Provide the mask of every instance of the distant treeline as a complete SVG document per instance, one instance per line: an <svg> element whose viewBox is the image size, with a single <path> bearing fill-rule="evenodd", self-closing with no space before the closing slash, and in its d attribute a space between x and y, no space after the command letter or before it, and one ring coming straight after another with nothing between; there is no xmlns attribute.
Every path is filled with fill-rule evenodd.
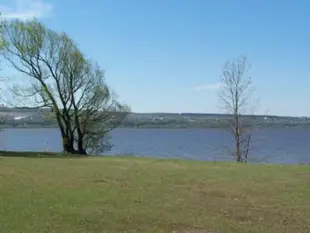
<svg viewBox="0 0 310 233"><path fill-rule="evenodd" d="M227 116L223 115L211 116L206 117L198 116L187 117L181 116L177 114L173 115L167 114L165 117L162 113L161 115L138 114L136 115L131 115L124 119L119 127L128 128L170 128L174 129L183 128L194 128L198 129L209 128L222 128L226 127ZM2 118L0 122L2 128L50 128L57 127L57 122L53 119L48 120L41 116L36 115L35 117L28 117L16 120L13 118ZM267 118L258 116L254 116L257 127L264 128L286 128L297 127L306 128L310 127L310 122L308 119L298 118L271 117ZM249 118L251 116L246 116Z"/></svg>

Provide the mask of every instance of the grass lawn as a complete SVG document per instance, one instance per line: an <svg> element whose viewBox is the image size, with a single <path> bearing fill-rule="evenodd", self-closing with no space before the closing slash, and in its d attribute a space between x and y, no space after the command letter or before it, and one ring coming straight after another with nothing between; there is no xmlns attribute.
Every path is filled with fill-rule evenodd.
<svg viewBox="0 0 310 233"><path fill-rule="evenodd" d="M310 166L252 165L243 165L220 163L148 159L125 157L57 158L43 158L1 157L8 154L1 152L0 158L0 233L72 233L137 232L198 233L246 233L255 232L266 233L270 232L281 233L310 233Z"/></svg>

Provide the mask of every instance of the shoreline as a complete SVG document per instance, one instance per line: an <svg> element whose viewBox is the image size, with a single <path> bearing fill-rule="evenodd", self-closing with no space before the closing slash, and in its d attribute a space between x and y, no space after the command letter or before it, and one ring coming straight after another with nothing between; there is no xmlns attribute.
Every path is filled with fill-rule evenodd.
<svg viewBox="0 0 310 233"><path fill-rule="evenodd" d="M72 154L65 154L61 152L41 151L24 151L0 150L0 157L14 158L39 158L37 159L46 158L50 158L73 159L78 158L76 159L85 158L97 158L104 159L106 158L142 160L166 161L183 162L207 164L238 164L234 159L222 160L205 160L193 159L177 157L161 157L152 155L146 156L137 155L131 154L124 154L110 155L104 154L96 155L90 154L86 155ZM310 162L308 163L282 163L258 162L253 162L249 161L245 165L262 166L309 166Z"/></svg>
<svg viewBox="0 0 310 233"><path fill-rule="evenodd" d="M192 130L197 130L216 129L221 129L225 130L225 128L223 127L118 127L115 129L143 129L150 130L155 129L174 130L183 130L187 129ZM264 129L310 129L310 125L291 125L287 126L273 125L266 125L262 126L259 126L255 128L255 130ZM0 125L0 130L3 129L58 129L58 127L57 126L45 127L40 126L30 127L20 127L4 126Z"/></svg>

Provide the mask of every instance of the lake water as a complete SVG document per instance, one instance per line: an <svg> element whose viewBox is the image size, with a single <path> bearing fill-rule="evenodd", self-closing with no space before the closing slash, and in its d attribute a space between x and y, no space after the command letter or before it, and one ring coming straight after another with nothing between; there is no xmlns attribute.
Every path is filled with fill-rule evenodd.
<svg viewBox="0 0 310 233"><path fill-rule="evenodd" d="M232 141L231 136L221 129L203 129L199 130L195 129L117 129L110 133L112 137L111 142L115 145L107 155L129 155L164 158L174 158L217 161L222 160L233 160L226 147L232 146ZM291 164L310 163L310 129L262 129L255 132L253 136L253 148L249 158L249 162L268 163L285 163ZM7 129L0 132L0 150L29 151L42 151L61 152L61 145L60 134L58 129L43 129Z"/></svg>

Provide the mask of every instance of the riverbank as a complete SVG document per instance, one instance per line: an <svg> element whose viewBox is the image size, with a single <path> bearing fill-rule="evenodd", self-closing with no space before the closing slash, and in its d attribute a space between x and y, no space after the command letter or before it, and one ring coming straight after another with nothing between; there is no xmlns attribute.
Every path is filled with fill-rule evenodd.
<svg viewBox="0 0 310 233"><path fill-rule="evenodd" d="M8 153L0 152L0 213L1 219L0 232L24 232L39 233L44 232L73 233L92 232L90 233L115 232L206 232L210 233L247 232L299 232L303 233L310 232L310 202L309 195L310 166L258 165L241 165L233 163L218 163L175 160L146 159L129 157L104 157L62 158L61 153L55 159L51 153L44 153L36 159L37 153Z"/></svg>

